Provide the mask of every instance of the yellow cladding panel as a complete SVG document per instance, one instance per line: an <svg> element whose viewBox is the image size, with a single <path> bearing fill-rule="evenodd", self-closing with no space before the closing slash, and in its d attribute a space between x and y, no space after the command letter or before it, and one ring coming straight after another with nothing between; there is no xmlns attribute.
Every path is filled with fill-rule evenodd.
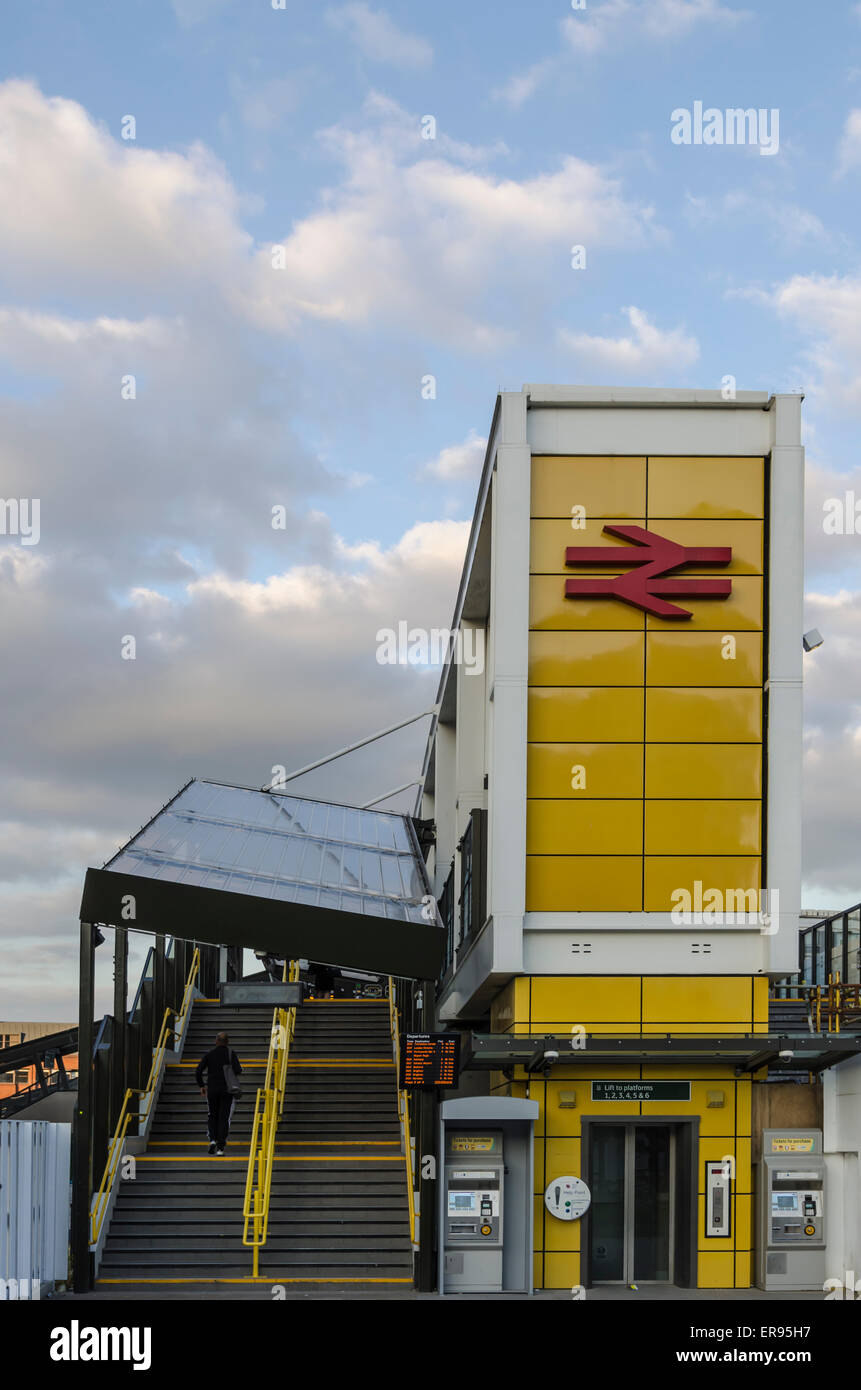
<svg viewBox="0 0 861 1390"><path fill-rule="evenodd" d="M573 527L567 519L532 519L530 527L530 570L536 574L587 574L614 573L614 568L585 563L566 563L568 548L598 547L606 549L620 570L627 570L632 566L625 562L627 554L635 555L640 548L634 542L609 534L604 528L611 526L640 526L687 547L717 546L730 547L732 554L729 564L717 566L701 563L686 564L680 573L695 575L761 576L763 572L763 523L759 521L716 521L670 520L651 522L644 517L588 520L581 526Z"/></svg>
<svg viewBox="0 0 861 1390"><path fill-rule="evenodd" d="M685 890L693 900L698 890L703 897L711 890L719 890L726 897L727 893L760 888L760 857L725 856L719 857L646 856L645 861L645 892L644 911L671 911L683 901L677 895L680 890Z"/></svg>
<svg viewBox="0 0 861 1390"><path fill-rule="evenodd" d="M615 525L634 525L645 528L647 524L644 516L636 518L622 517L589 521L575 528L566 519L533 519L530 524L530 571L534 574L601 574L604 568L593 565L568 565L565 560L568 547L600 547L613 556L615 566L607 568L607 573L614 573L614 568L629 569L634 561L628 561L626 557L640 549L629 541L605 533L604 527Z"/></svg>
<svg viewBox="0 0 861 1390"><path fill-rule="evenodd" d="M744 689L649 687L646 692L646 738L648 742L759 743L762 735L762 694L757 688ZM618 691L612 693L633 695L633 691Z"/></svg>
<svg viewBox="0 0 861 1390"><path fill-rule="evenodd" d="M731 580L731 592L727 598L707 599L680 596L671 600L691 614L690 618L668 620L651 615L610 596L595 598L566 597L564 575L532 575L530 582L530 627L534 630L572 629L640 631L644 625L651 631L677 630L681 632L712 631L732 633L762 630L763 580L757 577L740 576ZM603 577L612 577L611 570Z"/></svg>
<svg viewBox="0 0 861 1390"><path fill-rule="evenodd" d="M647 514L653 523L659 518L724 519L739 518L760 519L764 518L764 459L757 458L650 457L648 464L648 495Z"/></svg>
<svg viewBox="0 0 861 1390"><path fill-rule="evenodd" d="M528 855L526 859L526 907L528 911L639 911L642 907L642 858L638 856L604 856L600 857L574 856Z"/></svg>
<svg viewBox="0 0 861 1390"><path fill-rule="evenodd" d="M644 693L642 688L544 687L530 689L528 693L528 742L586 741L591 742L642 742ZM662 695L668 692L655 691Z"/></svg>
<svg viewBox="0 0 861 1390"><path fill-rule="evenodd" d="M757 855L761 852L761 803L752 801L736 801L652 800L645 804L645 854L652 855Z"/></svg>
<svg viewBox="0 0 861 1390"><path fill-rule="evenodd" d="M748 1252L735 1253L735 1288L752 1288L752 1255Z"/></svg>
<svg viewBox="0 0 861 1390"><path fill-rule="evenodd" d="M758 977L754 980L755 1002L755 1026L758 1031L767 1031L769 1020L769 1008L768 979L764 977Z"/></svg>
<svg viewBox="0 0 861 1390"><path fill-rule="evenodd" d="M730 1251L718 1253L698 1253L698 1272L697 1287L705 1289L720 1289L733 1287L735 1255ZM575 1258L573 1257L557 1256L556 1258Z"/></svg>
<svg viewBox="0 0 861 1390"><path fill-rule="evenodd" d="M526 855L640 854L643 849L643 802L639 800L568 800L530 800L527 804L527 824Z"/></svg>
<svg viewBox="0 0 861 1390"><path fill-rule="evenodd" d="M762 637L760 632L741 632L737 633L692 631L649 632L646 637L646 683L655 686L762 686ZM543 639L563 634L539 634Z"/></svg>
<svg viewBox="0 0 861 1390"><path fill-rule="evenodd" d="M572 1289L579 1287L580 1273L580 1255L575 1253L553 1253L549 1252L536 1258L536 1265L540 1272L543 1263L543 1282L536 1281L536 1287L543 1287L549 1289Z"/></svg>
<svg viewBox="0 0 861 1390"><path fill-rule="evenodd" d="M643 748L636 744L558 743L528 744L527 755L527 796L531 798L636 798L643 796Z"/></svg>
<svg viewBox="0 0 861 1390"><path fill-rule="evenodd" d="M610 1022L639 1025L640 1013L640 978L636 976L533 976L532 981L531 1022L537 1024L566 1022L586 1026L594 1022Z"/></svg>
<svg viewBox="0 0 861 1390"><path fill-rule="evenodd" d="M533 456L531 463L531 514L535 517L571 517L573 507L583 507L587 517L633 517L645 515L646 477L645 457L606 456Z"/></svg>
<svg viewBox="0 0 861 1390"><path fill-rule="evenodd" d="M762 630L763 579L755 577L741 576L731 580L731 592L727 598L699 599L692 597L677 597L671 600L692 615L689 619L665 619L647 614L647 629L657 631L667 631L669 627L688 632L701 630L727 632ZM569 604L576 604L580 600L568 599Z"/></svg>
<svg viewBox="0 0 861 1390"><path fill-rule="evenodd" d="M535 575L530 579L530 628L534 630L598 630L643 631L645 624L645 613L627 604L602 598L570 600L565 597L565 578L561 575Z"/></svg>
<svg viewBox="0 0 861 1390"><path fill-rule="evenodd" d="M510 982L496 997L491 1003L491 1031L496 1032L509 1031L515 1024L528 1020L529 1002L529 981L527 977L518 977Z"/></svg>
<svg viewBox="0 0 861 1390"><path fill-rule="evenodd" d="M762 792L762 752L759 744L680 744L649 744L645 750L645 794L647 798L723 798L758 799Z"/></svg>
<svg viewBox="0 0 861 1390"><path fill-rule="evenodd" d="M531 633L529 640L529 684L535 686L576 686L643 685L645 634L636 632L588 632L549 632Z"/></svg>
<svg viewBox="0 0 861 1390"><path fill-rule="evenodd" d="M700 1020L704 1024L720 1025L725 1022L747 1022L751 1021L753 996L751 976L646 976L642 982L642 1005L644 1022L663 1022Z"/></svg>

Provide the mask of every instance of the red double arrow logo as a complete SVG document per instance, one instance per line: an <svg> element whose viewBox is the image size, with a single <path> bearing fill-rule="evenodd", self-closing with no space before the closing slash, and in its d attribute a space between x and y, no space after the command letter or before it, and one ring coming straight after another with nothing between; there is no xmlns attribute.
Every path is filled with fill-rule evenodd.
<svg viewBox="0 0 861 1390"><path fill-rule="evenodd" d="M631 564L638 567L626 574L603 579L567 579L564 594L569 598L594 597L612 597L660 617L668 619L689 619L692 615L690 611L668 602L660 596L710 598L725 598L731 595L731 579L659 578L687 564L726 565L733 559L731 547L687 547L638 526L607 526L602 531L631 542L634 548L598 547L566 547L566 565L592 564L617 567L621 564Z"/></svg>

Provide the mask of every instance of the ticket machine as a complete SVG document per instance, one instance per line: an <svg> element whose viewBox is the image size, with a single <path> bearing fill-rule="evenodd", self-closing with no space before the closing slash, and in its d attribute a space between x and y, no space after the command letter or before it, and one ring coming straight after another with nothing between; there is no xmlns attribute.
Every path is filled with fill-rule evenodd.
<svg viewBox="0 0 861 1390"><path fill-rule="evenodd" d="M821 1290L826 1276L824 1223L825 1173L821 1130L764 1130L757 1195L758 1219L757 1285L764 1290Z"/></svg>
<svg viewBox="0 0 861 1390"><path fill-rule="evenodd" d="M446 1212L445 1217L446 1285L449 1292L499 1292L502 1288L504 1167L504 1140L501 1130L463 1131L447 1127L445 1161Z"/></svg>
<svg viewBox="0 0 861 1390"><path fill-rule="evenodd" d="M537 1102L517 1098L480 1096L447 1100L440 1105L440 1153L442 1160L438 1197L439 1290L442 1295L481 1293L532 1293L533 1133L538 1111Z"/></svg>

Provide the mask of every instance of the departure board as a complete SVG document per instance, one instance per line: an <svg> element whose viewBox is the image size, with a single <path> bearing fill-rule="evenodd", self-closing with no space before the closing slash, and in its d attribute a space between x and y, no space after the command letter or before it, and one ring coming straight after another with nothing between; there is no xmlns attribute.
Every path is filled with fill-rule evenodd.
<svg viewBox="0 0 861 1390"><path fill-rule="evenodd" d="M456 1033L433 1033L429 1034L406 1034L404 1040L401 1084L405 1086L441 1086L452 1087L458 1084L459 1068L460 1035Z"/></svg>

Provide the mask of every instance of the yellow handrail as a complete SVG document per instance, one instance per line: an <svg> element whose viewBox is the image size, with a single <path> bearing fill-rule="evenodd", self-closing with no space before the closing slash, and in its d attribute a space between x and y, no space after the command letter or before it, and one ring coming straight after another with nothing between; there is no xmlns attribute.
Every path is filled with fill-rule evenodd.
<svg viewBox="0 0 861 1390"><path fill-rule="evenodd" d="M126 1091L118 1120L109 1148L105 1167L99 1188L93 1199L90 1217L91 1245L95 1245L99 1239L130 1121L147 1118L161 1070L169 1034L175 1038L183 1030L200 964L199 948L195 948L179 1012L167 1007L164 1015L157 1043L153 1051L153 1057L146 1085L142 1090L130 1088ZM137 1110L132 1112L128 1107L130 1098L136 1095L143 1098ZM178 1022L172 1029L167 1022L173 1013Z"/></svg>
<svg viewBox="0 0 861 1390"><path fill-rule="evenodd" d="M390 975L388 998L389 1004L390 1026L392 1035L399 1118L404 1144L411 1244L415 1246L415 1211L414 1182L409 1117L409 1103L407 1089L400 1087L400 1048L398 1014L394 997L394 979Z"/></svg>
<svg viewBox="0 0 861 1390"><path fill-rule="evenodd" d="M290 1046L295 1032L296 1006L287 1009L279 1008L274 1009L264 1086L257 1090L250 1146L243 1207L244 1225L242 1243L253 1248L253 1277L259 1274L259 1250L267 1239L276 1132L283 1108ZM299 962L291 961L289 971L286 960L281 979L294 982L299 980Z"/></svg>

